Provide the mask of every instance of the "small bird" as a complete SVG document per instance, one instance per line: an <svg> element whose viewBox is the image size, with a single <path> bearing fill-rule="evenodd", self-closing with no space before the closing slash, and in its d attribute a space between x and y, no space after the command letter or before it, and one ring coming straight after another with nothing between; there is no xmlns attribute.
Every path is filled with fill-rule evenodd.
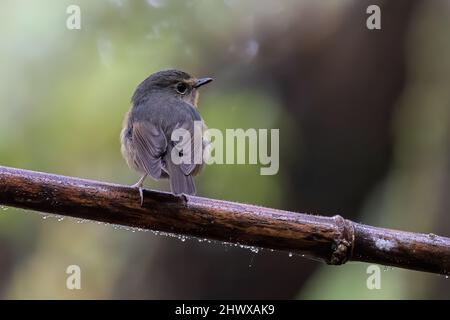
<svg viewBox="0 0 450 320"><path fill-rule="evenodd" d="M164 70L152 74L138 85L131 99L131 108L125 117L120 137L121 143L121 152L129 167L143 175L133 187L138 188L142 206L143 202L143 194L142 185L148 175L156 180L163 178L169 178L172 193L194 195L196 191L193 178L201 169L203 163L193 162L176 164L171 157L172 150L177 147L177 142L171 140L172 132L177 129L182 128L190 133L191 141L186 141L193 146L194 140L194 123L199 121L202 125L202 135L206 126L197 110L197 106L199 94L197 89L213 80L212 78L203 78L197 79L182 71L174 70ZM203 149L194 147L192 153L199 152ZM203 139L202 147L208 142Z"/></svg>

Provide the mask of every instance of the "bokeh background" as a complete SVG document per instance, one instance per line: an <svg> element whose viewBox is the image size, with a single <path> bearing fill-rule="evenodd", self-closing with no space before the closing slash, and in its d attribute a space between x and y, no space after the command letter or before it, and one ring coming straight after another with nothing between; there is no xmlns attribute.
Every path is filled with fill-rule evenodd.
<svg viewBox="0 0 450 320"><path fill-rule="evenodd" d="M126 184L134 183L139 177L128 169L119 152L119 132L134 87L149 74L162 69L179 68L197 76L213 76L217 81L201 90L200 112L210 128L280 128L280 172L274 176L259 176L259 165L210 165L196 181L199 195L323 215L339 214L356 221L378 226L450 236L450 36L450 2L443 0L349 1L193 0L29 1L5 0L0 11L0 165ZM443 276L382 267L381 290L367 290L367 264L353 263L337 268L283 252L253 251L243 248L121 229L97 223L58 218L11 208L0 209L0 297L37 299L110 298L248 298L355 299L450 298L450 281ZM366 28L366 9L371 3L381 6L382 30L370 31ZM66 290L66 268L75 263L82 269L82 290ZM67 7L73 3L81 7L81 30L66 29ZM147 187L167 190L167 184L147 181Z"/></svg>

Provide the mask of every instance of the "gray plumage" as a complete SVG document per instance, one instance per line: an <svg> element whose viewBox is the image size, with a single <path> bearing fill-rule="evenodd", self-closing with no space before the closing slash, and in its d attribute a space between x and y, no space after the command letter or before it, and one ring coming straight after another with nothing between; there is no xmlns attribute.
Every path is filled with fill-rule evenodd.
<svg viewBox="0 0 450 320"><path fill-rule="evenodd" d="M130 168L131 168L145 175L136 186L140 187L147 174L154 179L169 178L171 189L174 194L195 194L196 190L192 176L198 173L203 165L193 163L176 165L171 158L171 153L177 142L171 141L172 132L178 128L183 128L191 133L192 156L201 150L193 148L194 136L194 121L203 121L196 108L198 96L197 90L201 85L211 82L211 78L195 79L185 72L174 70L167 70L154 73L138 85L131 99L132 106L125 118L124 125L121 135L122 153Z"/></svg>

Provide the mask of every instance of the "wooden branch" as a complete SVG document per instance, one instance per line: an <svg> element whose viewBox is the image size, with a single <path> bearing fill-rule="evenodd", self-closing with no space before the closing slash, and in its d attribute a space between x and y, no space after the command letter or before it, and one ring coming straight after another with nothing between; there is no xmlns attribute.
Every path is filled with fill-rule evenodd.
<svg viewBox="0 0 450 320"><path fill-rule="evenodd" d="M120 225L161 231L246 245L287 251L322 260L329 264L340 265L350 260L374 263L448 275L450 271L450 239L431 234L421 234L380 228L364 225L347 220L338 215L331 217L309 215L193 196L175 196L169 193L144 190L144 203L141 207L138 190L125 186L10 168L0 166L0 204L10 206Z"/></svg>

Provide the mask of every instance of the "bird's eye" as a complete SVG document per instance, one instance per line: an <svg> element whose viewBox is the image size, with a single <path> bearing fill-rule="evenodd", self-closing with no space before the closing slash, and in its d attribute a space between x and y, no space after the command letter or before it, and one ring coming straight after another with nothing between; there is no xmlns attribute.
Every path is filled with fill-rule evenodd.
<svg viewBox="0 0 450 320"><path fill-rule="evenodd" d="M177 84L176 89L180 94L182 94L186 93L187 87L185 83L184 83L181 82Z"/></svg>

